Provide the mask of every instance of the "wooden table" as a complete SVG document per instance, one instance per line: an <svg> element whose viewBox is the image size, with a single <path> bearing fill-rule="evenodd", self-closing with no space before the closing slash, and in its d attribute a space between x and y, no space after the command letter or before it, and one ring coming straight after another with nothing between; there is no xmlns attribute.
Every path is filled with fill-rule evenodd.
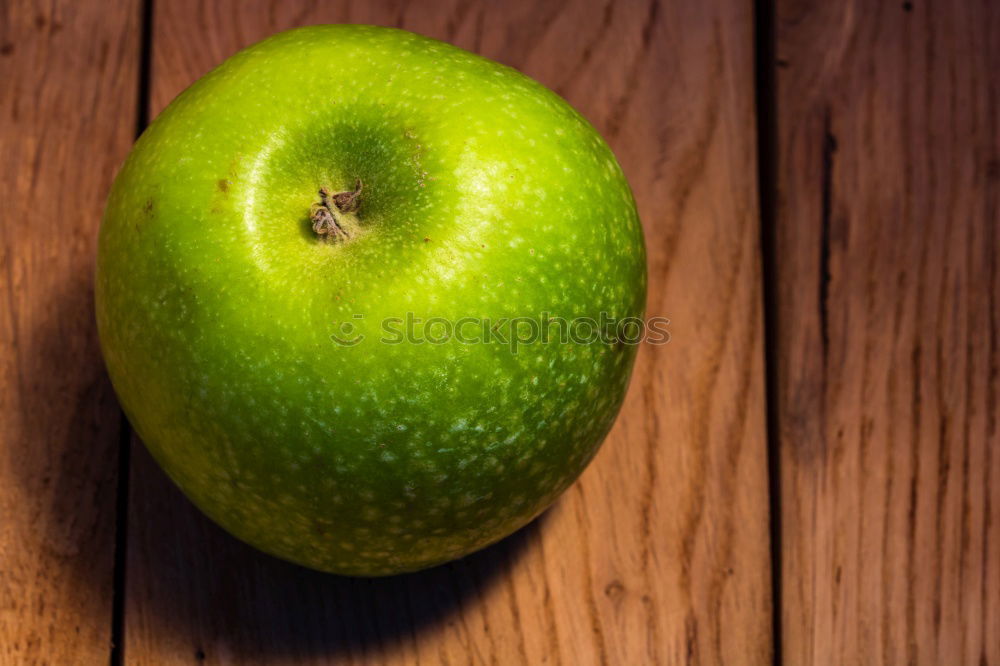
<svg viewBox="0 0 1000 666"><path fill-rule="evenodd" d="M985 2L776 0L754 7L748 0L345 1L52 0L2 0L0 4L0 485L0 664L347 663L438 664L943 664L1000 665L1000 119L1000 4ZM110 180L138 131L184 87L237 49L280 29L318 22L364 22L398 26L439 37L519 68L562 94L595 124L612 145L634 187L649 246L649 313L671 318L671 344L642 349L626 406L610 439L584 476L542 519L492 549L435 570L391 579L353 580L313 573L259 554L213 527L172 487L131 434L106 378L96 342L91 285L97 229Z"/></svg>

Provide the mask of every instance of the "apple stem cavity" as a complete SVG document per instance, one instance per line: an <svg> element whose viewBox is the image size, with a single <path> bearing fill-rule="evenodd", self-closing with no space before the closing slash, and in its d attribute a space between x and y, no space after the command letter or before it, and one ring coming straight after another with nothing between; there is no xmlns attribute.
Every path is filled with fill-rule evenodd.
<svg viewBox="0 0 1000 666"><path fill-rule="evenodd" d="M360 204L360 198L363 188L363 182L357 177L354 189L350 191L344 191L333 194L325 187L321 187L318 192L321 200L311 206L310 215L313 230L321 240L328 242L340 242L348 240L360 230L360 222L357 215Z"/></svg>

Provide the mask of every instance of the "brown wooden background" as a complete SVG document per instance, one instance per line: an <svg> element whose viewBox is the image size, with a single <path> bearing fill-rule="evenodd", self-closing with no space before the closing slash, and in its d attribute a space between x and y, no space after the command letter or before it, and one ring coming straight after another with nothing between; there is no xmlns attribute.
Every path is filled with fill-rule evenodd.
<svg viewBox="0 0 1000 666"><path fill-rule="evenodd" d="M0 664L356 664L920 664L1000 666L1000 270L1000 5L986 0L941 1L714 0L374 1L0 0L0 558ZM138 131L184 87L235 50L280 29L317 22L360 22L399 26L447 40L519 68L564 95L602 131L620 158L638 199L650 253L650 313L671 318L672 343L643 350L625 409L608 443L579 483L536 523L488 551L431 571L392 579L352 580L313 573L258 554L206 522L156 469L121 417L97 350L91 286L97 228L110 180Z"/></svg>

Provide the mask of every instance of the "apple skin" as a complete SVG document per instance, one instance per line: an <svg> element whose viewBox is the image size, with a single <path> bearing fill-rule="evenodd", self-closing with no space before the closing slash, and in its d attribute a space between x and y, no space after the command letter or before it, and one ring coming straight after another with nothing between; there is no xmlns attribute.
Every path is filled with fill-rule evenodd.
<svg viewBox="0 0 1000 666"><path fill-rule="evenodd" d="M383 344L382 319L393 317L507 317L642 317L647 286L643 237L631 191L612 153L596 131L560 97L517 71L443 43L399 30L366 26L314 26L277 34L229 58L177 97L140 137L113 184L100 232L96 282L96 310L102 349L117 394L132 425L163 469L195 504L228 532L268 553L316 569L348 575L385 575L424 568L468 554L508 535L534 518L579 476L609 431L626 391L637 347L619 344L525 344L514 354L505 344ZM362 181L358 233L343 243L324 242L314 234L308 217L320 186L349 191L357 178ZM331 340L344 321L367 337L351 347Z"/></svg>

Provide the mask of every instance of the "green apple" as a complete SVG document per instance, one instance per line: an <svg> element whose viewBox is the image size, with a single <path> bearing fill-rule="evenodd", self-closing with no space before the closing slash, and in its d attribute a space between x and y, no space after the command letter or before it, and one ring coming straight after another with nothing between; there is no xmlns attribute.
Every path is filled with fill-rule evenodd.
<svg viewBox="0 0 1000 666"><path fill-rule="evenodd" d="M616 337L566 339L532 337L533 320L611 317L613 322L643 315L646 285L645 246L631 191L611 151L595 130L559 96L514 70L446 44L399 30L365 26L315 26L281 33L236 54L178 96L141 136L114 182L100 233L96 281L96 308L102 348L113 384L131 424L167 474L200 509L233 535L269 553L316 569L350 575L384 575L427 567L470 553L506 536L535 517L578 477L605 438L623 400L637 348Z"/></svg>

